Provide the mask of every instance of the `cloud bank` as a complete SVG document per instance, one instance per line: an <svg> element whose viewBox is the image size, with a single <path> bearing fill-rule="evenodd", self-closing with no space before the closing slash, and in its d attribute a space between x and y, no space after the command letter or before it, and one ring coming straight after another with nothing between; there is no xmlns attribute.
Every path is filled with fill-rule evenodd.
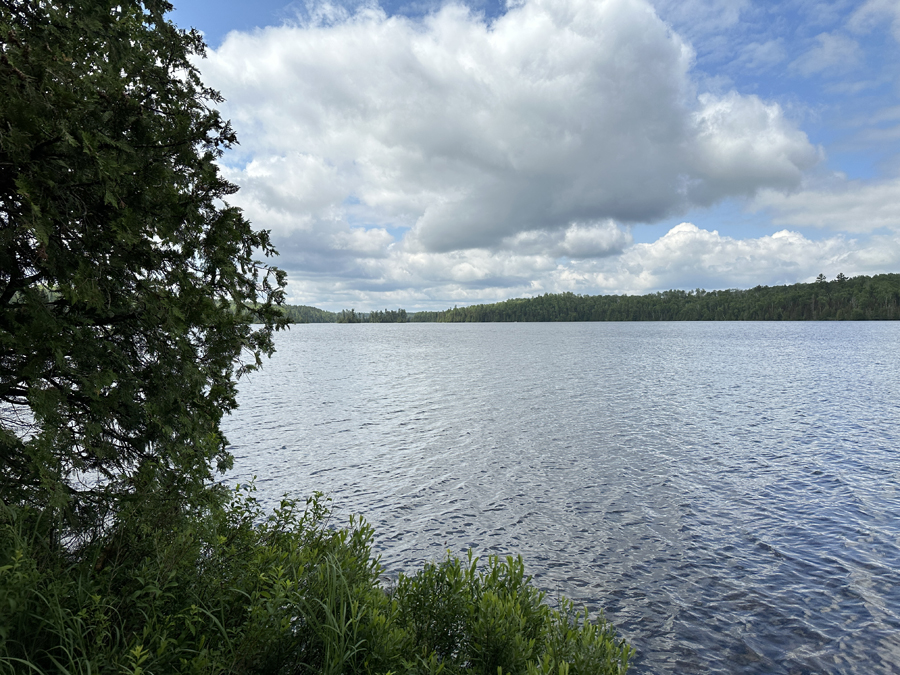
<svg viewBox="0 0 900 675"><path fill-rule="evenodd" d="M767 210L771 213L773 222L781 225L823 228L852 233L867 233L885 229L900 234L900 179L864 182L838 178L822 188L811 188L788 194L769 190L760 192L754 207Z"/></svg>
<svg viewBox="0 0 900 675"><path fill-rule="evenodd" d="M651 291L670 278L663 270L691 264L716 279L716 269L739 268L743 259L789 249L819 261L835 255L831 245L780 234L746 242L724 241L716 232L673 230L653 245L633 243L632 229L728 199L791 194L824 155L776 104L750 94L701 92L692 76L694 50L642 0L527 0L491 22L461 5L450 4L421 20L392 16L371 5L352 13L333 5L317 5L295 24L230 35L200 66L206 81L227 96L224 111L240 134L241 147L226 158L225 173L242 188L235 201L256 225L271 230L291 277L291 299L338 306L347 301L449 304L545 290ZM725 4L718 21L737 20ZM796 67L814 69L823 58ZM834 46L823 37L822 49Z"/></svg>

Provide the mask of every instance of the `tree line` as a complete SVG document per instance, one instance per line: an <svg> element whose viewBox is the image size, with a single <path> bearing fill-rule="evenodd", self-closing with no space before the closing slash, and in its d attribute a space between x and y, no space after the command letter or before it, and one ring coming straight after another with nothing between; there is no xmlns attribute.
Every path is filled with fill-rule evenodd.
<svg viewBox="0 0 900 675"><path fill-rule="evenodd" d="M357 313L355 309L343 310L336 315L336 323L405 323L410 320L405 309L391 310L376 310L366 313Z"/></svg>
<svg viewBox="0 0 900 675"><path fill-rule="evenodd" d="M815 282L771 287L761 286L745 290L672 290L639 296L619 295L578 295L573 293L547 294L532 298L513 299L498 303L458 307L440 312L420 312L412 315L412 321L458 322L569 321L738 321L825 320L900 320L900 274L883 274L872 277L862 276L851 278L840 275L831 282L821 277Z"/></svg>
<svg viewBox="0 0 900 675"><path fill-rule="evenodd" d="M900 320L900 274L848 277L839 273L831 282L821 275L812 283L723 290L672 290L642 295L579 295L570 292L512 299L497 303L457 307L441 311L407 312L403 309L359 313L352 309L334 313L310 307L285 306L285 314L292 323L334 322L341 323L414 322L520 322L589 321L806 321L829 320Z"/></svg>
<svg viewBox="0 0 900 675"><path fill-rule="evenodd" d="M354 309L345 309L338 312L333 312L309 306L300 306L286 305L281 308L282 313L289 323L407 323L410 319L406 309L391 310L387 309L367 312L358 312Z"/></svg>
<svg viewBox="0 0 900 675"><path fill-rule="evenodd" d="M337 314L329 311L310 306L284 305L281 309L284 315L289 323L333 323L337 322Z"/></svg>

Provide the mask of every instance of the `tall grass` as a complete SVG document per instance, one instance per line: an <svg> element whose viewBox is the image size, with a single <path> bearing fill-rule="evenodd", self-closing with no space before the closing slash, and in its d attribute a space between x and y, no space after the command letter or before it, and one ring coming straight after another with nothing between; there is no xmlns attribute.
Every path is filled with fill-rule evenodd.
<svg viewBox="0 0 900 675"><path fill-rule="evenodd" d="M238 673L351 675L446 674L599 675L625 673L632 650L605 620L591 621L565 600L552 609L527 575L521 558L448 557L400 578L389 589L380 584L382 569L371 551L372 528L357 518L342 528L331 527L327 500L318 494L304 503L287 499L270 515L265 514L251 491L237 491L227 506L196 513L160 513L137 508L122 517L114 534L79 551L55 550L40 525L40 513L0 505L0 675L29 673L87 675L106 673L141 675L172 673L225 674Z"/></svg>

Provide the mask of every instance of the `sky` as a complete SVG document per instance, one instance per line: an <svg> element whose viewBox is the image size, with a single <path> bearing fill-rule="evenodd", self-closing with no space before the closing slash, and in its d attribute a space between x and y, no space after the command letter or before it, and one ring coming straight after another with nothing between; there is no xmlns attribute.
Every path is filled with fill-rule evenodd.
<svg viewBox="0 0 900 675"><path fill-rule="evenodd" d="M222 114L232 122L240 143L219 160L223 174L241 188L230 199L257 228L268 229L280 254L274 264L288 272L288 302L331 309L436 309L568 291L580 294L640 294L672 289L720 289L809 282L816 277L900 272L900 0L819 1L811 0L473 0L468 4L427 0L328 3L275 0L181 0L169 16L178 26L200 29L210 49L197 63L205 82L223 94Z"/></svg>

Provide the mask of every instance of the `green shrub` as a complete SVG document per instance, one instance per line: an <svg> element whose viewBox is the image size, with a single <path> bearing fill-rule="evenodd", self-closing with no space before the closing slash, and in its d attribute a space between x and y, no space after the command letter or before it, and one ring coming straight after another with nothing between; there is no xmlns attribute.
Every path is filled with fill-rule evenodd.
<svg viewBox="0 0 900 675"><path fill-rule="evenodd" d="M625 672L632 650L624 641L617 640L614 628L602 618L596 623L589 621L586 610L581 616L575 614L572 603L562 597L559 609L553 609L544 602L544 594L532 585L520 557L488 557L486 570L479 572L477 559L469 551L466 561L450 556L438 563L429 563L414 576L400 576L394 596L399 605L399 620L411 634L418 654L423 657L434 656L447 673L467 673L489 675L500 673L563 673L591 675Z"/></svg>
<svg viewBox="0 0 900 675"><path fill-rule="evenodd" d="M61 549L41 527L39 514L6 506L0 514L0 675L27 673L231 674L237 673L350 675L433 675L519 673L523 675L624 673L631 650L604 619L594 624L563 601L559 610L550 608L526 574L521 558L489 558L481 569L474 555L427 564L414 575L401 575L391 591L380 584L381 566L371 552L372 528L362 520L352 518L347 528L332 527L327 500L318 494L303 503L286 499L267 516L251 491L236 491L228 505L190 513L138 506L122 514L109 536L78 551Z"/></svg>

